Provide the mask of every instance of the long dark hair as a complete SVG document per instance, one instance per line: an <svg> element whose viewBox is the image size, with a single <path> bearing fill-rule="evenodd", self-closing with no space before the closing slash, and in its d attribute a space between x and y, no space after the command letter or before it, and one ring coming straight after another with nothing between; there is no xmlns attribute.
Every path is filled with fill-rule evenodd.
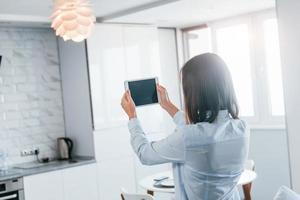
<svg viewBox="0 0 300 200"><path fill-rule="evenodd" d="M194 57L187 62L183 67L181 71L184 99L185 109L189 123L193 124L201 122L214 122L219 113L220 110L228 110L228 111L232 118L237 119L239 111L235 93L233 86L231 75L225 63L218 55L210 53L206 53Z"/></svg>

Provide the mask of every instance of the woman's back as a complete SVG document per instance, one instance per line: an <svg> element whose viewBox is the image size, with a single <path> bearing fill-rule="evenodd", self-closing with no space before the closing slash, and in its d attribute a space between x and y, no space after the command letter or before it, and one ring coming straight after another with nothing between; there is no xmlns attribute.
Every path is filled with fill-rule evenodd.
<svg viewBox="0 0 300 200"><path fill-rule="evenodd" d="M185 159L179 170L176 178L179 182L177 184L183 183L184 187L181 195L186 196L187 199L203 199L207 200L228 199L239 199L236 188L236 185L243 170L245 161L247 157L248 152L249 134L247 133L245 123L240 120L231 119L227 111L220 111L216 120L212 123L200 123L192 125L186 125L179 127L180 132L182 132L184 140Z"/></svg>

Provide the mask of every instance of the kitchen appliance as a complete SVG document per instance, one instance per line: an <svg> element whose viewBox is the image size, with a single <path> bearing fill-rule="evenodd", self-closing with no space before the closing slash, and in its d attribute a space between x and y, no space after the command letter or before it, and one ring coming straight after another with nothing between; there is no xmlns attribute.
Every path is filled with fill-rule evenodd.
<svg viewBox="0 0 300 200"><path fill-rule="evenodd" d="M58 138L57 141L58 152L59 160L68 160L72 159L72 156L73 142L70 138L64 137L60 137L62 138Z"/></svg>
<svg viewBox="0 0 300 200"><path fill-rule="evenodd" d="M24 195L23 183L23 179L21 178L18 178L14 179L3 181L0 182L0 200L25 200Z"/></svg>

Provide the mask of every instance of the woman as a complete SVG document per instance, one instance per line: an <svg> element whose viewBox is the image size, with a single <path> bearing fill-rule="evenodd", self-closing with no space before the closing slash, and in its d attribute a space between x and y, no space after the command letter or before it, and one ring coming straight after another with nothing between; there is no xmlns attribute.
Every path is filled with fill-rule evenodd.
<svg viewBox="0 0 300 200"><path fill-rule="evenodd" d="M150 165L166 163L172 163L175 183L175 200L239 200L240 198L236 186L244 167L244 163L247 158L248 153L249 133L246 128L246 124L238 118L238 108L234 90L230 73L226 65L220 57L214 54L206 53L195 57L188 61L182 69L181 73L185 112L181 112L169 99L166 90L161 86L157 86L160 97L160 106L167 111L174 120L177 127L173 133L164 139L153 142L148 141L137 118L134 102L131 97L129 91L126 91L122 99L121 105L129 118L129 130L131 134L131 145L143 164Z"/></svg>

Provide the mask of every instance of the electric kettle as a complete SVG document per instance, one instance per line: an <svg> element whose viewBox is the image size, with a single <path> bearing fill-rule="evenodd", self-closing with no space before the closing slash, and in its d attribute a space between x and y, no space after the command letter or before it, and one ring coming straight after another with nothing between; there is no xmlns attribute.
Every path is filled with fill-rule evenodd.
<svg viewBox="0 0 300 200"><path fill-rule="evenodd" d="M71 160L72 158L72 156L73 142L70 138L64 137L62 137L57 139L58 155L59 160Z"/></svg>

